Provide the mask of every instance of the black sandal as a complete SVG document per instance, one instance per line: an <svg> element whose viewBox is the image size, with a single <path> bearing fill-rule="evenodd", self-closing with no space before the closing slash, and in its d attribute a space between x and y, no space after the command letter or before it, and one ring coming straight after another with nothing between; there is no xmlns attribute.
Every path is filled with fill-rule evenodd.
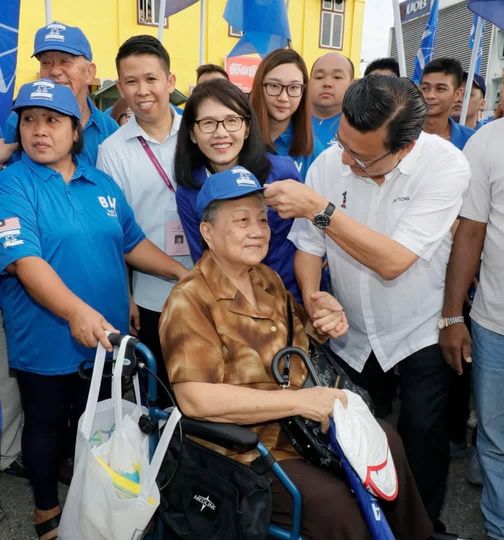
<svg viewBox="0 0 504 540"><path fill-rule="evenodd" d="M59 514L41 523L35 525L35 528L37 535L39 538L53 530L58 528L60 522L61 516L61 511ZM55 536L50 538L50 540L57 540L58 536L58 533L55 533Z"/></svg>

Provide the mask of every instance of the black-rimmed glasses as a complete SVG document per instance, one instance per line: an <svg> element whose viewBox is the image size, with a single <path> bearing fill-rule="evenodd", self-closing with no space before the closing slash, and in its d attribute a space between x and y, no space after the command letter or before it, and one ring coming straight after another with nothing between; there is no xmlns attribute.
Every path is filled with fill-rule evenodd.
<svg viewBox="0 0 504 540"><path fill-rule="evenodd" d="M339 137L339 134L336 134L335 138L338 145L341 150L347 152L353 159L360 169L365 170L373 165L377 163L392 153L391 151L388 152L380 157L368 162L366 162L356 157L342 142Z"/></svg>
<svg viewBox="0 0 504 540"><path fill-rule="evenodd" d="M229 132L237 132L242 128L245 118L240 116L231 116L221 120L217 120L209 118L205 118L200 120L196 120L195 122L198 126L201 132L205 134L211 134L217 131L219 125L222 124L225 130Z"/></svg>
<svg viewBox="0 0 504 540"><path fill-rule="evenodd" d="M267 95L274 97L280 96L285 88L289 97L300 97L303 93L304 89L306 85L297 83L285 85L278 83L268 82L270 83L263 83L263 86Z"/></svg>

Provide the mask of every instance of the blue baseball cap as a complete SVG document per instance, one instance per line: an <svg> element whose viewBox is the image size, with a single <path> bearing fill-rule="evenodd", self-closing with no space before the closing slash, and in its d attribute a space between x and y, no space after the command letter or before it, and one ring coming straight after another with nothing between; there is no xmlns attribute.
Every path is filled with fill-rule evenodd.
<svg viewBox="0 0 504 540"><path fill-rule="evenodd" d="M264 189L254 175L246 169L240 166L236 166L229 170L217 173L207 178L197 196L196 205L197 212L200 218L205 210L212 201L219 200L236 199Z"/></svg>
<svg viewBox="0 0 504 540"><path fill-rule="evenodd" d="M476 85L482 92L483 93L483 97L485 97L486 93L486 86L484 78L480 75L475 73L474 76L473 81L473 85ZM468 76L468 72L464 70L463 79L465 81L467 81Z"/></svg>
<svg viewBox="0 0 504 540"><path fill-rule="evenodd" d="M87 60L92 61L92 53L90 44L83 32L77 27L68 26L58 22L53 22L37 30L35 35L33 56L37 56L41 53L47 51L62 51L77 56L84 56Z"/></svg>
<svg viewBox="0 0 504 540"><path fill-rule="evenodd" d="M58 84L48 79L41 79L34 82L25 84L20 89L18 95L11 110L17 111L20 109L28 107L41 107L54 110L68 116L75 116L79 121L81 117L79 107L75 96L69 88Z"/></svg>

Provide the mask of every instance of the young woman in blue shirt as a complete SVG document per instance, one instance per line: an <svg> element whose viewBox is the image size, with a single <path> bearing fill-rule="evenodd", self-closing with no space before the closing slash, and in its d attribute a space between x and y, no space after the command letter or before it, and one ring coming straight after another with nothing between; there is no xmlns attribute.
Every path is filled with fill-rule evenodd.
<svg viewBox="0 0 504 540"><path fill-rule="evenodd" d="M308 93L308 85L309 79L306 65L303 59L296 51L288 49L278 49L267 55L260 63L254 79L251 95L251 104L257 115L263 139L268 147L279 155L288 156L293 160L304 182L308 168L320 152L324 149L321 143L314 137L311 120L312 115Z"/></svg>

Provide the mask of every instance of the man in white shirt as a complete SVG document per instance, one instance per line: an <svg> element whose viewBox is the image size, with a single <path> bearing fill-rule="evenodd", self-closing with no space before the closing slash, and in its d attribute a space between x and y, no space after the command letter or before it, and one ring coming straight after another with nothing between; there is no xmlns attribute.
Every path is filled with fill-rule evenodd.
<svg viewBox="0 0 504 540"><path fill-rule="evenodd" d="M331 349L348 364L350 373L361 384L369 387L374 382L368 373L386 372L399 364L400 387L402 400L399 427L409 461L426 508L438 532L444 528L438 519L444 496L448 466L448 441L445 428L446 400L451 375L437 344L445 272L451 245L451 227L457 217L468 182L469 168L463 154L452 145L438 137L422 133L426 106L420 91L407 78L367 77L353 84L346 92L336 145L321 154L309 169L306 184L298 188L288 181L277 182L265 190L266 202L274 207L282 217L297 217L289 237L298 248L295 267L305 306L312 319L320 319L324 313L313 313L311 297L318 289L323 258L327 256L334 294L344 308L350 328L345 336L330 341Z"/></svg>
<svg viewBox="0 0 504 540"><path fill-rule="evenodd" d="M150 36L134 36L120 46L116 59L119 91L135 115L100 146L97 166L112 176L120 186L134 211L137 221L150 240L180 263L178 279L186 272L186 267L192 265L186 242L175 242L176 238L184 235L178 216L175 198L176 184L173 177L173 163L177 134L181 118L169 104L169 98L175 87L175 77L170 71L170 61L168 53L157 39ZM162 307L176 280L167 280L134 270L132 282L134 302L139 306L139 319L134 317L133 326L137 327L140 339L151 349L158 361L159 376L166 383L167 377L159 342L158 323Z"/></svg>
<svg viewBox="0 0 504 540"><path fill-rule="evenodd" d="M473 363L473 375L478 421L477 450L483 478L481 506L487 532L490 538L504 540L504 403L502 396L504 385L504 159L501 147L504 136L504 118L484 126L470 139L464 149L471 168L471 179L460 214L460 220L447 270L445 297L442 312L443 317L460 320L440 331L439 342L446 360L455 371L461 374L464 368L464 361ZM466 293L480 264L481 259L480 280L470 313L472 338L460 317Z"/></svg>

